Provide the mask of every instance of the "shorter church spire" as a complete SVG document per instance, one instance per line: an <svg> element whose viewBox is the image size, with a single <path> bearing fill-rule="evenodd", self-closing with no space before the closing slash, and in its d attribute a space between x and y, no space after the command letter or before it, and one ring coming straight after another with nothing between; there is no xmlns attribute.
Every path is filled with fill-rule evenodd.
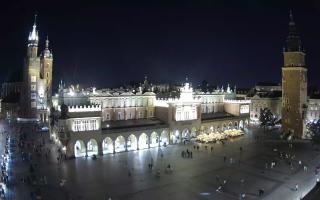
<svg viewBox="0 0 320 200"><path fill-rule="evenodd" d="M48 34L46 40L46 44L45 48L48 49L49 49L49 45Z"/></svg>

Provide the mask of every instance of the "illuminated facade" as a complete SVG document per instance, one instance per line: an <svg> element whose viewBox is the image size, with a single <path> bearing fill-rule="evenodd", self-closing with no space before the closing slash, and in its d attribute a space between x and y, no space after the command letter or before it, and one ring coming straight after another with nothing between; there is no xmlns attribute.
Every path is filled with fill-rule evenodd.
<svg viewBox="0 0 320 200"><path fill-rule="evenodd" d="M52 104L56 109L54 120L50 128L52 137L61 145L69 157L76 157L95 154L96 155L149 148L178 143L189 140L202 132L222 131L227 129L240 128L245 128L248 124L250 101L245 101L233 100L236 94L228 87L225 92L222 88L210 93L203 93L200 91L194 91L190 83L186 82L179 89L180 96L176 98L156 98L156 94L151 90L139 88L136 92L135 88L131 91L122 89L102 89L98 90L94 88L84 89L80 89L79 86L71 86L67 88L61 83L59 87L59 93L52 98ZM61 104L67 105L68 113L66 119L61 119L62 111Z"/></svg>

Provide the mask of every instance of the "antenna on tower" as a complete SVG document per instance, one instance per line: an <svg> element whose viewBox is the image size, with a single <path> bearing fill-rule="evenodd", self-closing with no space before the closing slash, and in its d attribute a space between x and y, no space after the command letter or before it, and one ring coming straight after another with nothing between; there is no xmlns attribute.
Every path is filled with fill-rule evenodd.
<svg viewBox="0 0 320 200"><path fill-rule="evenodd" d="M34 16L34 25L36 25L37 15L36 13Z"/></svg>

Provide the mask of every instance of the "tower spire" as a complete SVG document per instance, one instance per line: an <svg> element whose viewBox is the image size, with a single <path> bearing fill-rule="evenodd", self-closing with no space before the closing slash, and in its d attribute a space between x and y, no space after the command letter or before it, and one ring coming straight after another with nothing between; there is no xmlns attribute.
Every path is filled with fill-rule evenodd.
<svg viewBox="0 0 320 200"><path fill-rule="evenodd" d="M38 38L39 40L37 28L36 21L37 17L36 13L34 17L34 22L32 30L29 34L28 41L29 41L28 46L37 46L38 44Z"/></svg>
<svg viewBox="0 0 320 200"><path fill-rule="evenodd" d="M47 35L45 48L48 49L49 49L49 44L48 35Z"/></svg>
<svg viewBox="0 0 320 200"><path fill-rule="evenodd" d="M34 17L34 26L36 26L37 14L35 14Z"/></svg>
<svg viewBox="0 0 320 200"><path fill-rule="evenodd" d="M297 30L296 25L294 21L293 14L292 10L290 10L289 17L289 33L287 38L286 43L285 51L292 52L302 51L302 45L300 37Z"/></svg>

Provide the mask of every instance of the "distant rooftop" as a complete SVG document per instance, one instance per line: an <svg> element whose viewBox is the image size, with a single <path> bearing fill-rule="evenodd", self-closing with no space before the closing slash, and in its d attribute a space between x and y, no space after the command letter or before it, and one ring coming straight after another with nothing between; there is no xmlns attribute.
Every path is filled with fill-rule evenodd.
<svg viewBox="0 0 320 200"><path fill-rule="evenodd" d="M280 86L280 83L268 82L258 82L257 81L256 86Z"/></svg>

